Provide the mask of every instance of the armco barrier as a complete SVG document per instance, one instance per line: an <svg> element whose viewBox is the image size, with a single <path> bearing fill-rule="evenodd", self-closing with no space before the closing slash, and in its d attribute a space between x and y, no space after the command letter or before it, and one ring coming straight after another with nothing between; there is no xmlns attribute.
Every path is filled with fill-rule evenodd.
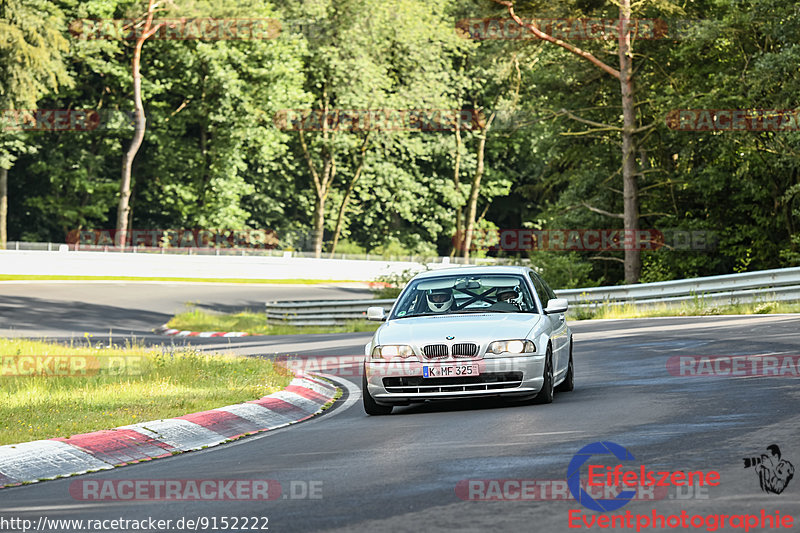
<svg viewBox="0 0 800 533"><path fill-rule="evenodd" d="M562 290L555 291L557 296L568 300L570 306L581 308L603 305L619 305L626 304L643 305L699 300L710 303L746 303L756 301L800 301L800 267L641 284ZM303 302L297 301L267 302L266 307L267 318L286 321L297 326L342 324L348 320L365 319L367 306L380 306L389 311L394 303L393 299L379 300L356 300Z"/></svg>
<svg viewBox="0 0 800 533"><path fill-rule="evenodd" d="M341 324L350 320L366 319L366 308L372 306L382 306L388 314L396 300L392 299L373 299L368 300L319 301L313 302L296 302L292 301L278 302L267 302L266 307L266 314L268 319L274 319L286 321L294 325L302 326L319 325L332 325Z"/></svg>
<svg viewBox="0 0 800 533"><path fill-rule="evenodd" d="M739 302L753 301L769 294L780 300L800 299L800 267L779 269L651 283L564 290L555 292L561 297L567 298L571 303L580 304L615 303L650 303L689 300L699 297L715 300L734 299Z"/></svg>

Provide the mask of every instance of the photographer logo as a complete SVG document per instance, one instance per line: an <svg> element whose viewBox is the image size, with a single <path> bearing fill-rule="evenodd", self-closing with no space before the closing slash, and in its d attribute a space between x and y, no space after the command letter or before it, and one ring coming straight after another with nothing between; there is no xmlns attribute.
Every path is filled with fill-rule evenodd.
<svg viewBox="0 0 800 533"><path fill-rule="evenodd" d="M789 461L782 459L780 449L777 444L772 444L766 448L769 454L763 454L759 457L751 457L743 458L744 468L753 468L758 476L761 490L768 493L780 494L785 490L792 478L794 473L794 466Z"/></svg>

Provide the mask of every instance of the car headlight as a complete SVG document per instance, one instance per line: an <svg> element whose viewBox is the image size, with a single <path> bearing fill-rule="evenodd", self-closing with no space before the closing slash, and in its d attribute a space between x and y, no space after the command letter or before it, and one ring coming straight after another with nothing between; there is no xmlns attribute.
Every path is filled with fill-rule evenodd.
<svg viewBox="0 0 800 533"><path fill-rule="evenodd" d="M413 348L407 345L383 345L381 346L375 346L372 351L372 358L375 359L382 359L381 358L389 360L396 357L405 358L414 356Z"/></svg>
<svg viewBox="0 0 800 533"><path fill-rule="evenodd" d="M495 341L489 344L487 351L488 353L499 354L505 353L512 354L531 354L537 352L533 341L520 339L521 340L511 340Z"/></svg>

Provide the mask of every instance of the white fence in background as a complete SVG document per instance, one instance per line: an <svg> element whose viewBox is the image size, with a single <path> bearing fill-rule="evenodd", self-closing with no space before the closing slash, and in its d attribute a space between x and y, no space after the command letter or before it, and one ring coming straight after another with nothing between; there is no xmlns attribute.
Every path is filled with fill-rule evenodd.
<svg viewBox="0 0 800 533"><path fill-rule="evenodd" d="M311 252L289 250L254 248L240 248L158 247L128 246L122 247L55 243L49 242L36 242L8 241L6 250L17 251L76 251L100 253L144 254L198 256L241 256L315 258L315 254ZM359 260L389 262L404 262L424 264L434 263L465 264L488 264L507 265L530 264L530 258L472 258L468 260L461 257L445 257L415 254L411 255L386 255L363 253L322 253L322 259Z"/></svg>
<svg viewBox="0 0 800 533"><path fill-rule="evenodd" d="M254 249L107 247L95 247L91 250L75 249L75 245L49 243L8 242L6 250L0 250L0 275L137 277L224 278L229 279L280 280L291 279L324 280L373 281L380 276L398 274L407 270L418 272L423 270L449 267L466 263L463 258L413 256L398 256L384 257L373 255L336 254L336 259L327 254L318 259L308 252ZM472 264L492 265L529 263L529 260L484 258L470 260Z"/></svg>
<svg viewBox="0 0 800 533"><path fill-rule="evenodd" d="M263 256L165 255L141 253L105 253L77 251L24 251L0 250L0 275L73 276L174 278L213 278L267 280L282 280L293 279L371 281L382 275L398 274L406 270L419 271L424 270L426 265L414 262L400 261L369 261L299 258L288 256L273 257ZM430 263L428 268L439 268L450 265L439 263Z"/></svg>

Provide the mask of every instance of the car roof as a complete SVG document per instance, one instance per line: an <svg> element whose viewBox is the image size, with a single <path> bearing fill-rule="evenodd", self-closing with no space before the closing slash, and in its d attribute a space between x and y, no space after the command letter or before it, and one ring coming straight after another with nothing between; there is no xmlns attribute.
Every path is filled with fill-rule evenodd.
<svg viewBox="0 0 800 533"><path fill-rule="evenodd" d="M413 279L421 279L441 276L462 275L504 274L524 275L531 269L523 266L461 266L459 267L440 268L433 270L424 272L416 275Z"/></svg>

